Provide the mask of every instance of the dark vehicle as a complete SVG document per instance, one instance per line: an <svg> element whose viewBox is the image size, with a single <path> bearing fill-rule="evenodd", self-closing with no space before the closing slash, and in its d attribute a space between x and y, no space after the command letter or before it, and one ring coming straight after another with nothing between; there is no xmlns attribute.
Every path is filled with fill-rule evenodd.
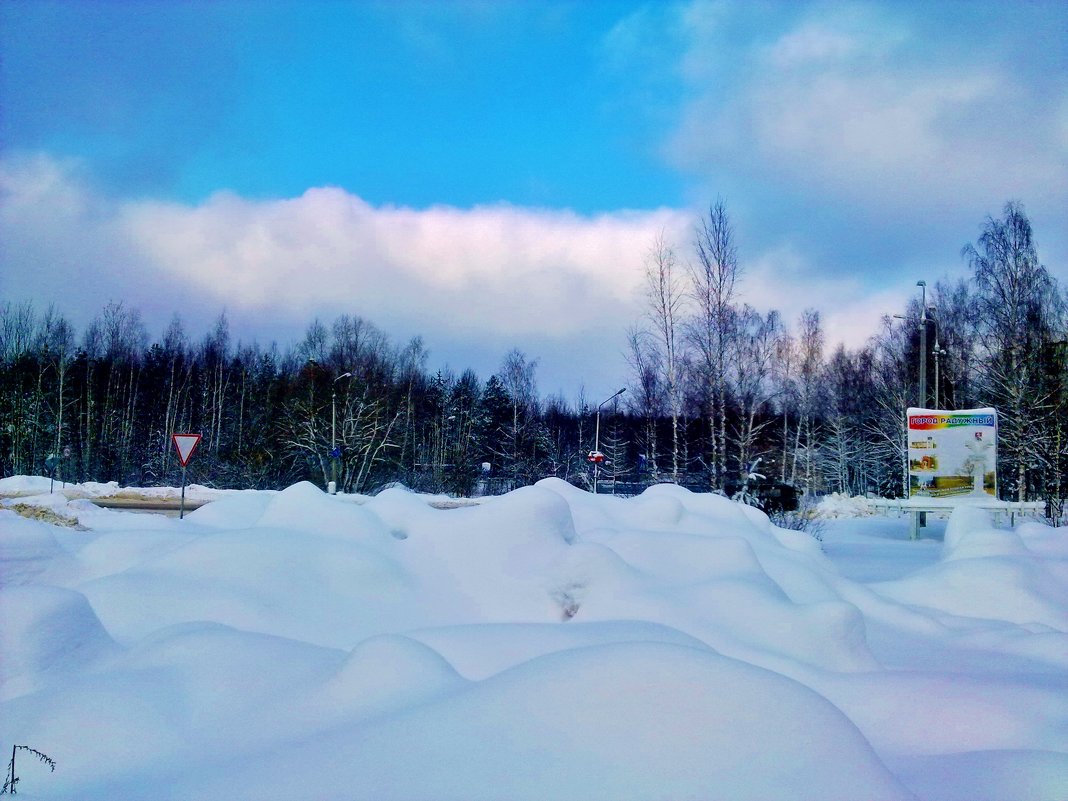
<svg viewBox="0 0 1068 801"><path fill-rule="evenodd" d="M761 508L766 512L785 512L796 511L799 507L798 491L796 487L781 482L771 481L766 481L757 485L755 494L762 502Z"/></svg>
<svg viewBox="0 0 1068 801"><path fill-rule="evenodd" d="M779 481L761 478L744 481L739 480L726 482L725 493L728 497L741 501L743 492L749 497L744 500L768 513L797 511L799 504L799 495L796 487Z"/></svg>
<svg viewBox="0 0 1068 801"><path fill-rule="evenodd" d="M745 478L733 481L727 480L724 490L728 497L758 507L767 513L796 511L799 507L798 492L792 485L769 479L764 475L756 471L761 460L759 457L750 465Z"/></svg>

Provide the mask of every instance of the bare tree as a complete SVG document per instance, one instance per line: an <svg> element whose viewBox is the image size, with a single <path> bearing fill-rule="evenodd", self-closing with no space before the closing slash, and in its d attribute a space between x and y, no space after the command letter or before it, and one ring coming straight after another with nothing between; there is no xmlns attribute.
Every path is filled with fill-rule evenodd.
<svg viewBox="0 0 1068 801"><path fill-rule="evenodd" d="M201 362L206 373L208 383L207 392L209 422L206 448L214 457L218 458L223 437L224 417L227 410L227 394L231 378L229 367L230 351L230 338L229 323L224 310L216 320L213 329L204 339L201 349Z"/></svg>
<svg viewBox="0 0 1068 801"><path fill-rule="evenodd" d="M54 306L50 306L46 312L41 324L40 338L41 342L39 349L55 371L57 382L57 403L54 415L54 438L51 447L53 453L59 455L61 445L64 440L64 413L68 404L65 394L67 374L75 350L74 346L75 336L73 328L67 319L56 310Z"/></svg>
<svg viewBox="0 0 1068 801"><path fill-rule="evenodd" d="M759 435L771 422L771 418L760 414L774 395L771 380L776 349L782 335L782 324L778 312L772 311L765 316L746 305L739 315L736 345L737 349L736 357L731 360L732 381L739 408L739 414L733 437L740 469L747 472L747 467L756 455L754 451ZM739 477L745 479L745 473Z"/></svg>
<svg viewBox="0 0 1068 801"><path fill-rule="evenodd" d="M936 408L962 409L979 405L977 376L980 364L979 343L980 316L975 292L964 279L952 284L938 282L935 292L935 335L931 345L938 368L938 390L935 402Z"/></svg>
<svg viewBox="0 0 1068 801"><path fill-rule="evenodd" d="M10 441L10 463L14 473L32 472L36 456L31 445L36 437L36 427L32 421L37 414L36 409L40 406L33 401L40 393L35 394L25 383L29 377L17 367L33 352L34 342L38 329L36 313L31 302L16 304L5 302L0 308L0 362L8 373L9 378L0 397L3 425L0 436L6 433Z"/></svg>
<svg viewBox="0 0 1068 801"><path fill-rule="evenodd" d="M638 327L631 327L627 333L628 349L626 355L632 374L632 390L627 396L627 402L632 412L642 420L642 431L638 438L638 445L644 456L647 470L654 480L659 479L658 444L656 425L664 407L664 394L661 382L660 352L652 345L650 332Z"/></svg>
<svg viewBox="0 0 1068 801"><path fill-rule="evenodd" d="M908 332L913 326L909 320L902 325L895 325L893 319L886 315L883 319L885 331L873 340L874 352L874 399L881 412L867 424L867 435L872 438L874 450L881 455L884 463L896 466L885 481L880 481L880 492L906 497L909 493L909 484L906 413L913 399L909 362L907 358Z"/></svg>
<svg viewBox="0 0 1068 801"><path fill-rule="evenodd" d="M804 484L806 492L813 490L814 474L813 468L818 444L816 428L818 407L820 401L824 338L820 313L813 308L802 312L798 337L799 354L798 387L798 403L799 419L795 439L791 482L796 483L798 479L798 456L804 454ZM803 451L801 446L802 440L804 444Z"/></svg>
<svg viewBox="0 0 1068 801"><path fill-rule="evenodd" d="M789 455L790 436L789 427L789 414L796 408L797 402L796 372L797 366L797 350L795 338L785 330L776 342L773 361L773 375L777 385L777 395L782 420L780 480L785 483L788 477L787 468L790 462Z"/></svg>
<svg viewBox="0 0 1068 801"><path fill-rule="evenodd" d="M646 261L646 296L648 304L648 318L653 328L655 345L658 352L656 361L671 422L671 475L674 482L679 481L680 459L679 421L682 411L682 373L683 357L679 332L684 309L685 291L679 274L678 261L673 248L665 241L663 231L655 239Z"/></svg>
<svg viewBox="0 0 1068 801"><path fill-rule="evenodd" d="M698 229L695 244L697 262L690 267L691 293L696 312L687 325L688 337L698 353L698 372L705 391L706 409L713 441L713 486L723 488L726 475L727 413L727 375L729 359L736 328L736 311L733 304L737 282L740 276L734 232L723 201L719 199L711 208L707 218L703 218Z"/></svg>
<svg viewBox="0 0 1068 801"><path fill-rule="evenodd" d="M1028 468L1043 468L1043 438L1050 430L1052 406L1048 392L1043 391L1039 354L1063 324L1065 310L1056 284L1039 261L1030 223L1020 202L1008 202L1004 209L1004 219L988 218L976 246L966 245L961 252L973 271L978 291L977 304L981 323L980 334L985 357L983 378L986 395L999 410L999 437L1010 468L1016 472L1008 481L1021 501L1025 499L1028 489Z"/></svg>
<svg viewBox="0 0 1068 801"><path fill-rule="evenodd" d="M521 350L513 349L504 358L499 375L501 382L511 401L511 420L505 435L507 450L498 452L506 460L506 468L510 470L513 480L517 482L524 476L529 477L537 460L536 452L538 444L536 426L537 409L538 405L536 379L537 359L530 360Z"/></svg>

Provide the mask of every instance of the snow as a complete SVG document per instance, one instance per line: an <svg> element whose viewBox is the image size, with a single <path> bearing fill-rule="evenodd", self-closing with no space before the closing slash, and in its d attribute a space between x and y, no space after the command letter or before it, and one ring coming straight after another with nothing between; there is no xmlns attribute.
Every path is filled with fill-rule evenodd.
<svg viewBox="0 0 1068 801"><path fill-rule="evenodd" d="M816 517L828 519L847 517L869 516L877 513L870 499L862 496L850 496L839 493L831 493L820 498L815 508Z"/></svg>
<svg viewBox="0 0 1068 801"><path fill-rule="evenodd" d="M1068 531L1030 521L1008 530L981 509L959 509L909 542L907 518L882 516L865 502L841 497L822 503L823 540L774 527L763 513L725 499L661 484L632 499L595 496L553 479L461 509L394 487L374 497L329 496L307 483L278 492L226 492L183 519L96 509L85 498L120 492L173 498L176 491L77 485L48 496L47 480L16 477L0 481L0 492L79 524L78 529L0 513L0 748L25 743L56 760L56 772L19 752L19 793L29 799L260 799L274 796L325 799L876 799L1064 801L1068 796Z"/></svg>

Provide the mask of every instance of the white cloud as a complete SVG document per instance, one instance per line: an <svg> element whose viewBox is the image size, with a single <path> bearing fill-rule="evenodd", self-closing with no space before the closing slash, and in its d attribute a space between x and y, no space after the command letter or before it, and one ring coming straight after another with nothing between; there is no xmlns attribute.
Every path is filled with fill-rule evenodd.
<svg viewBox="0 0 1068 801"><path fill-rule="evenodd" d="M841 343L851 350L862 347L872 335L878 333L882 317L906 308L909 287L891 290L874 290L866 284L863 269L854 270L850 277L833 276L821 271L795 249L787 245L762 253L747 263L738 289L742 300L763 311L777 309L789 328L796 330L796 324L803 311L813 308L821 312L828 353Z"/></svg>
<svg viewBox="0 0 1068 801"><path fill-rule="evenodd" d="M110 201L78 180L70 165L43 156L3 162L0 235L6 243L3 295L56 303L77 319L75 305L86 306L91 317L110 299L125 299L144 310L151 327L160 331L172 313L197 309L212 317L224 306L233 318L260 321L251 334L268 341L320 317L326 321L341 313L359 314L403 338L422 333L433 349L435 340L499 342L499 353L526 342L553 343L557 354L540 353L543 366L559 360L593 376L611 354L585 352L586 342L616 332L621 351L625 329L637 316L637 288L647 250L658 231L686 240L694 216L681 210L621 211L588 217L569 212L498 205L463 209L441 206L424 209L374 206L338 188L315 188L289 200L251 200L222 192L197 205L146 200Z"/></svg>
<svg viewBox="0 0 1068 801"><path fill-rule="evenodd" d="M1065 205L1068 194L1068 161L1057 111L1068 99L1063 83L1049 97L1002 62L942 51L934 41L923 41L890 16L866 6L817 6L792 28L768 44L754 40L734 58L747 66L739 79L725 85L720 74L697 75L689 69L691 98L682 109L678 126L668 145L668 155L680 168L710 177L726 169L763 183L817 188L839 198L880 210L927 209L981 195L999 202L1019 196L1033 203ZM704 55L707 32L695 31L688 50L678 56L683 66Z"/></svg>
<svg viewBox="0 0 1068 801"><path fill-rule="evenodd" d="M189 279L205 292L226 298L231 305L257 307L285 298L287 306L306 315L325 309L354 307L370 318L434 322L434 327L457 331L480 330L501 337L550 332L560 337L574 336L595 321L630 306L648 244L660 228L675 229L690 222L689 215L674 211L624 212L584 217L569 212L490 206L471 209L376 207L337 188L310 189L298 198L276 201L247 201L231 195L216 195L197 208L173 203L133 203L125 206L117 222L147 260L162 272Z"/></svg>

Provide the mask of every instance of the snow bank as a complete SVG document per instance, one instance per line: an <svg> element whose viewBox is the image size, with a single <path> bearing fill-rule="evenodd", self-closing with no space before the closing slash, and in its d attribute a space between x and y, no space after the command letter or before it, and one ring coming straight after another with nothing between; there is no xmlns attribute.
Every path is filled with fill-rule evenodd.
<svg viewBox="0 0 1068 801"><path fill-rule="evenodd" d="M12 511L0 509L0 587L30 582L37 576L65 559L66 554L59 543L54 526L24 518Z"/></svg>
<svg viewBox="0 0 1068 801"><path fill-rule="evenodd" d="M1046 801L1068 797L1068 754L1046 751L988 750L986 751L913 758L896 763L897 770L921 797L949 801Z"/></svg>
<svg viewBox="0 0 1068 801"><path fill-rule="evenodd" d="M878 585L879 593L899 602L926 607L962 617L983 618L1025 625L1032 624L1068 634L1068 538L1053 539L1042 531L1048 527L1033 527L1012 531L994 528L990 513L983 510L964 507L953 511L946 529L942 562L895 582ZM1040 550L1034 553L1028 546L1027 539L1035 540Z"/></svg>
<svg viewBox="0 0 1068 801"><path fill-rule="evenodd" d="M360 799L530 799L723 798L764 801L801 788L814 799L853 801L862 786L865 799L910 799L910 793L889 773L854 726L832 705L803 686L775 674L698 649L645 643L581 648L537 658L445 698L310 743L294 742L241 764L207 770L205 777L180 778L174 798L258 799L276 795L300 797L309 793L308 777L315 776L317 797ZM833 753L834 770L825 766Z"/></svg>
<svg viewBox="0 0 1068 801"><path fill-rule="evenodd" d="M355 502L301 483L278 493L232 493L180 520L85 509L86 501L49 499L49 508L91 520L90 531L75 531L0 513L0 744L25 743L57 760L55 774L39 774L27 763L20 788L28 797L98 799L211 798L421 799L790 799L1025 798L1065 801L1062 769L1068 754L1068 532L1030 523L1006 531L972 509L950 519L943 544L892 539L878 519L843 517L829 525L823 546L803 533L777 530L760 511L663 484L634 499L593 496L557 480L465 508L440 509L401 487ZM836 567L842 544L891 563L871 584L846 578Z"/></svg>
<svg viewBox="0 0 1068 801"><path fill-rule="evenodd" d="M0 495L14 496L19 495L34 495L48 493L52 481L47 477L18 475L0 478Z"/></svg>
<svg viewBox="0 0 1068 801"><path fill-rule="evenodd" d="M813 512L816 517L823 519L862 517L876 515L876 509L865 496L851 496L841 493L832 493L822 497L815 506Z"/></svg>
<svg viewBox="0 0 1068 801"><path fill-rule="evenodd" d="M0 619L4 620L0 632L0 653L4 654L0 667L0 697L22 694L30 687L34 687L53 674L63 675L82 668L112 651L114 644L103 628L84 596L74 591L46 586L26 585L0 588Z"/></svg>

